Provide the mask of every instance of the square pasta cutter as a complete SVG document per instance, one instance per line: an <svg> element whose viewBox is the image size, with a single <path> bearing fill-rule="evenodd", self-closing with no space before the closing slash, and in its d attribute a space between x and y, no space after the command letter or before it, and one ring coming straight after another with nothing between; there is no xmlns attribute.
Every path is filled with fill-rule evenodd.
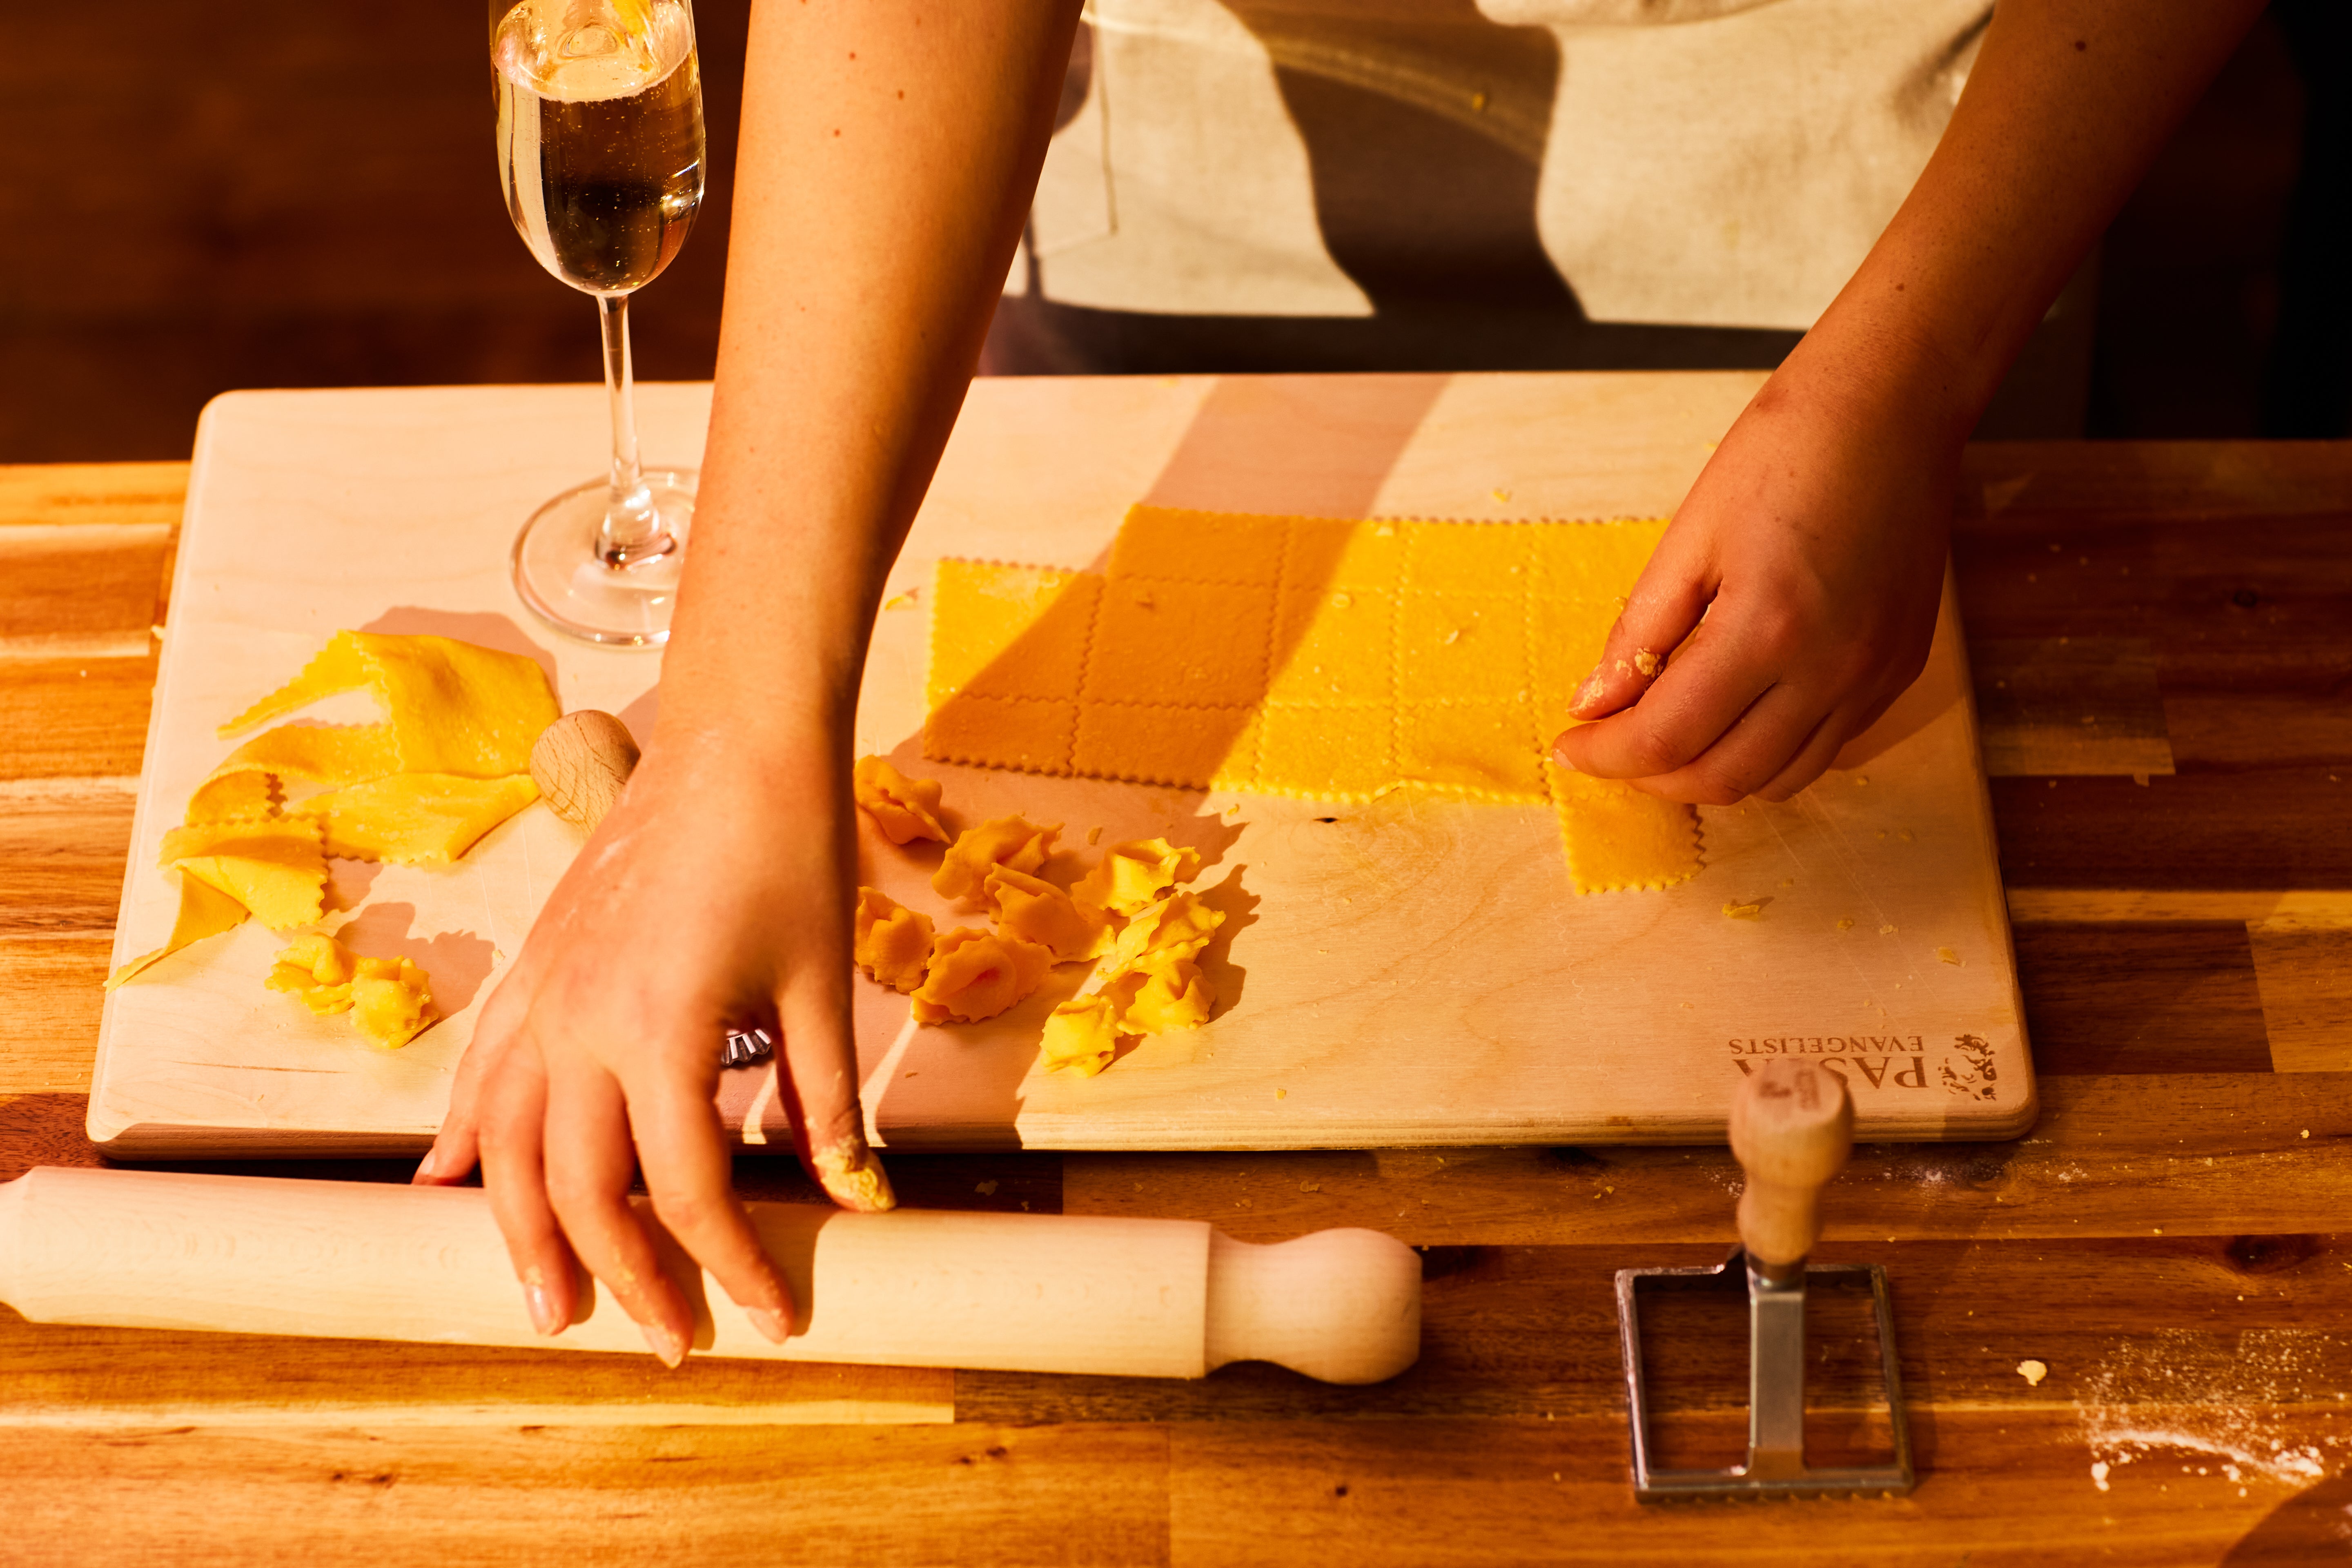
<svg viewBox="0 0 2352 1568"><path fill-rule="evenodd" d="M1716 1497L1805 1497L1846 1494L1907 1495L1915 1484L1885 1271L1876 1265L1806 1265L1805 1257L1820 1235L1820 1189L1843 1167L1851 1151L1853 1111L1844 1081L1807 1060L1784 1057L1768 1061L1742 1080L1729 1119L1730 1143L1747 1175L1737 1215L1741 1245L1724 1263L1709 1268L1624 1269L1615 1279L1637 1500ZM1654 1465L1638 1308L1642 1296L1664 1290L1722 1290L1745 1279L1749 1329L1749 1445L1745 1464L1720 1469L1663 1468ZM1804 1459L1807 1278L1831 1275L1868 1277L1892 1434L1895 1461L1887 1466L1812 1468Z"/></svg>

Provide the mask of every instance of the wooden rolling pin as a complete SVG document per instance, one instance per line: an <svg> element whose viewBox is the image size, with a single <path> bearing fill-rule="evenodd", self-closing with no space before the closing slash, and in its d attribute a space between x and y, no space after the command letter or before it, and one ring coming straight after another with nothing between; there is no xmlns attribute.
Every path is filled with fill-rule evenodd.
<svg viewBox="0 0 2352 1568"><path fill-rule="evenodd" d="M797 1302L796 1331L782 1346L768 1343L646 1212L667 1268L696 1310L694 1350L732 1357L1196 1378L1229 1362L1264 1359L1332 1383L1377 1383L1411 1366L1419 1350L1420 1264L1412 1249L1380 1231L1334 1228L1268 1247L1234 1242L1204 1222L905 1210L863 1215L815 1205L751 1204L751 1216ZM32 1321L644 1352L638 1328L590 1281L572 1325L551 1341L533 1332L486 1197L480 1190L88 1169L37 1168L0 1188L0 1299Z"/></svg>
<svg viewBox="0 0 2352 1568"><path fill-rule="evenodd" d="M1729 1143L1747 1177L1736 1214L1742 1246L1769 1278L1779 1280L1799 1273L1821 1233L1820 1197L1823 1186L1842 1169L1851 1153L1853 1115L1849 1092L1838 1076L1803 1058L1781 1057L1767 1060L1739 1084L1729 1119Z"/></svg>

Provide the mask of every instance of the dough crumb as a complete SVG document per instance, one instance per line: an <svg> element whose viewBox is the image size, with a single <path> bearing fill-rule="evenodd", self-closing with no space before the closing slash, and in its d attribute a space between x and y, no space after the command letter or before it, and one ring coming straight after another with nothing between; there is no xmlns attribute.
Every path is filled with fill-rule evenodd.
<svg viewBox="0 0 2352 1568"><path fill-rule="evenodd" d="M2038 1386L2048 1373L2047 1364L2037 1359L2027 1359L2019 1363L2016 1370L2031 1385Z"/></svg>
<svg viewBox="0 0 2352 1568"><path fill-rule="evenodd" d="M1847 916L1840 919L1835 925L1835 929L1842 932L1852 930L1856 922L1853 917Z"/></svg>
<svg viewBox="0 0 2352 1568"><path fill-rule="evenodd" d="M917 591L911 588L886 601L882 607L886 610L901 610L914 607L917 602Z"/></svg>
<svg viewBox="0 0 2352 1568"><path fill-rule="evenodd" d="M1897 933L1897 928L1892 924L1883 924L1877 932L1883 936Z"/></svg>
<svg viewBox="0 0 2352 1568"><path fill-rule="evenodd" d="M1633 657L1633 664L1640 674L1646 678L1655 676L1660 667L1660 661L1655 654L1646 648L1637 648Z"/></svg>
<svg viewBox="0 0 2352 1568"><path fill-rule="evenodd" d="M1754 921L1760 920L1764 904L1769 900L1759 900L1748 901L1727 901L1723 906L1722 911L1725 917L1731 919Z"/></svg>

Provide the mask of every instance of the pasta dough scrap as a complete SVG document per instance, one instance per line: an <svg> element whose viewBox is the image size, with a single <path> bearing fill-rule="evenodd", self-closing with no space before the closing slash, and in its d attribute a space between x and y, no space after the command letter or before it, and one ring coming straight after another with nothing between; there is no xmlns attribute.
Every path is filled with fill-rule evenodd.
<svg viewBox="0 0 2352 1568"><path fill-rule="evenodd" d="M878 754L860 758L853 768L853 796L857 806L866 811L880 831L895 844L903 846L918 838L947 842L949 838L939 816L944 787L934 780L908 778Z"/></svg>
<svg viewBox="0 0 2352 1568"><path fill-rule="evenodd" d="M999 864L989 870L984 889L984 900L998 910L997 927L1001 932L1047 948L1056 963L1091 960L1108 950L1113 939L1108 917L1100 908L1078 903L1071 894L1041 879Z"/></svg>
<svg viewBox="0 0 2352 1568"><path fill-rule="evenodd" d="M274 931L311 923L321 918L327 871L320 831L314 823L292 819L275 818L182 826L166 832L162 857L164 868L178 868L184 879L194 877L235 900Z"/></svg>
<svg viewBox="0 0 2352 1568"><path fill-rule="evenodd" d="M1164 837L1114 844L1070 891L1075 900L1122 916L1132 915L1155 900L1166 889L1196 875L1201 863L1197 850L1174 847Z"/></svg>
<svg viewBox="0 0 2352 1568"><path fill-rule="evenodd" d="M1672 886L1701 867L1695 811L1622 788L1563 788L1552 779L1547 748L1666 524L1664 520L1506 523L1321 519L1202 512L1136 506L1120 528L1105 574L943 559L937 569L925 753L935 758L1039 773L1364 803L1401 788L1498 804L1554 805L1572 886L1580 892Z"/></svg>
<svg viewBox="0 0 2352 1568"><path fill-rule="evenodd" d="M1052 954L1046 948L1020 939L968 927L949 931L936 941L923 984L910 996L910 1013L919 1023L975 1022L998 1016L1034 992L1052 966Z"/></svg>
<svg viewBox="0 0 2352 1568"><path fill-rule="evenodd" d="M1042 1037L1042 1058L1048 1071L1070 1068L1086 1077L1097 1076L1114 1058L1119 1031L1117 1008L1111 997L1100 994L1076 997L1058 1005L1047 1019Z"/></svg>
<svg viewBox="0 0 2352 1568"><path fill-rule="evenodd" d="M386 1050L402 1047L437 1018L425 973L406 957L376 957L357 954L331 935L305 932L278 953L265 984L270 989L291 994L317 1016L350 1012L354 1028L370 1043Z"/></svg>
<svg viewBox="0 0 2352 1568"><path fill-rule="evenodd" d="M967 907L994 908L985 889L989 872L1000 864L1024 873L1034 873L1051 854L1061 826L1040 827L1015 816L994 819L962 832L948 848L931 883L936 893Z"/></svg>
<svg viewBox="0 0 2352 1568"><path fill-rule="evenodd" d="M107 991L116 988L170 954L198 942L231 930L248 918L249 911L242 902L202 879L182 872L180 879L180 900L174 925L164 944L118 967L104 983Z"/></svg>
<svg viewBox="0 0 2352 1568"><path fill-rule="evenodd" d="M283 804L287 785L297 784L317 788L340 786L371 781L400 771L394 729L390 725L341 726L287 724L256 736L240 746L201 784L190 802L185 821L195 824L264 816Z"/></svg>
<svg viewBox="0 0 2352 1568"><path fill-rule="evenodd" d="M451 865L492 828L538 798L538 787L528 773L485 779L453 775L404 773L313 795L291 808L292 818L316 823L323 830L327 853L338 858L436 866Z"/></svg>
<svg viewBox="0 0 2352 1568"><path fill-rule="evenodd" d="M530 747L561 710L543 670L535 659L439 637L375 634L340 630L296 679L219 729L222 739L229 738L327 697L364 687L374 691L387 713L400 771L489 779L527 772Z"/></svg>
<svg viewBox="0 0 2352 1568"><path fill-rule="evenodd" d="M912 993L922 984L934 945L934 928L929 917L900 905L877 889L861 886L855 915L854 961L877 982L901 992Z"/></svg>
<svg viewBox="0 0 2352 1568"><path fill-rule="evenodd" d="M1118 1026L1122 1032L1148 1035L1196 1027L1207 1020L1215 1002L1215 990L1196 963L1184 957L1144 964L1122 973L1102 989L1118 1012Z"/></svg>

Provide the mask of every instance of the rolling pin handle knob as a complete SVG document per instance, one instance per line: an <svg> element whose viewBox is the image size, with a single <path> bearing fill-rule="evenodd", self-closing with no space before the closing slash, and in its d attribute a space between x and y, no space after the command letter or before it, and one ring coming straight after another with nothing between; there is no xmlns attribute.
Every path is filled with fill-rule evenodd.
<svg viewBox="0 0 2352 1568"><path fill-rule="evenodd" d="M1847 1162L1853 1141L1853 1108L1843 1079L1801 1058L1777 1058L1759 1066L1741 1082L1730 1113L1730 1143L1747 1178L1737 1212L1740 1241L1766 1283L1779 1285L1801 1280L1804 1258L1820 1237L1820 1191Z"/></svg>
<svg viewBox="0 0 2352 1568"><path fill-rule="evenodd" d="M1253 1245L1211 1231L1205 1324L1206 1369L1249 1359L1273 1362L1324 1382L1367 1384L1388 1379L1414 1363L1420 1349L1421 1259L1411 1247L1381 1231L1336 1227L1273 1245Z"/></svg>

